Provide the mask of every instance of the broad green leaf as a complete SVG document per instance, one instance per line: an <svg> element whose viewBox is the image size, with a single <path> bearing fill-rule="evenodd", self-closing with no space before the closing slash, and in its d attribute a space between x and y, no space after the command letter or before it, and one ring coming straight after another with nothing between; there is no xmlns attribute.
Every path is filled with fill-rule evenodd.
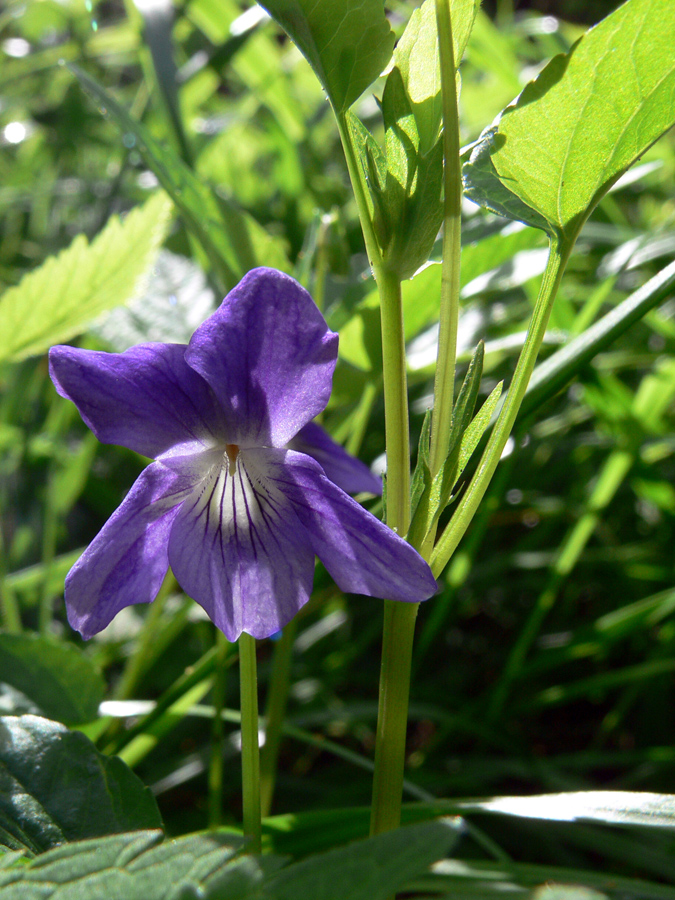
<svg viewBox="0 0 675 900"><path fill-rule="evenodd" d="M383 0L364 0L356 4L351 0L266 0L262 4L288 34L306 58L317 76L337 113L345 111L381 73L390 60L394 44L394 35L385 16Z"/></svg>
<svg viewBox="0 0 675 900"><path fill-rule="evenodd" d="M136 293L167 233L172 205L165 193L155 193L143 206L129 213L122 222L117 216L111 217L104 229L90 244L84 236L78 236L69 247L57 256L48 258L38 269L26 275L16 287L8 288L0 298L0 360L17 360L46 351L51 345L71 339L104 311L128 302Z"/></svg>
<svg viewBox="0 0 675 900"><path fill-rule="evenodd" d="M103 698L105 687L102 677L85 655L73 645L35 635L0 633L0 681L17 689L30 699L45 717L70 725L86 723L96 718L99 705Z"/></svg>
<svg viewBox="0 0 675 900"><path fill-rule="evenodd" d="M111 95L77 66L68 66L92 98L106 114L111 116L124 133L131 136L139 153L172 199L188 227L198 241L223 290L231 289L250 269L262 264L289 272L289 263L279 244L255 220L198 178L171 149L158 143L140 122L135 121Z"/></svg>
<svg viewBox="0 0 675 900"><path fill-rule="evenodd" d="M226 900L246 900L258 895L256 889L267 874L278 868L282 861L274 857L255 858L241 853L244 842L240 836L229 833L194 834L161 843L161 832L138 831L90 840L73 842L47 852L20 868L0 870L0 900L86 900Z"/></svg>
<svg viewBox="0 0 675 900"><path fill-rule="evenodd" d="M593 207L628 167L675 122L675 57L672 38L675 33L675 4L670 0L629 0L580 39L568 54L555 57L535 80L525 88L515 103L505 110L496 128L489 129L478 143L464 172L471 197L508 215L541 226L539 219L544 218L547 230L573 241ZM522 212L522 204L534 212L534 216Z"/></svg>
<svg viewBox="0 0 675 900"><path fill-rule="evenodd" d="M0 718L0 843L13 849L25 849L33 853L40 853L65 842L135 829L160 827L161 821L156 803L151 793L119 758L102 755L82 733L69 731L62 725L43 718L30 715L21 717L7 716Z"/></svg>
<svg viewBox="0 0 675 900"><path fill-rule="evenodd" d="M267 881L259 894L261 900L296 900L306 898L313 900L388 900L396 891L404 888L410 879L422 873L432 864L444 856L456 839L457 823L453 820L440 820L409 826L310 857L281 870Z"/></svg>

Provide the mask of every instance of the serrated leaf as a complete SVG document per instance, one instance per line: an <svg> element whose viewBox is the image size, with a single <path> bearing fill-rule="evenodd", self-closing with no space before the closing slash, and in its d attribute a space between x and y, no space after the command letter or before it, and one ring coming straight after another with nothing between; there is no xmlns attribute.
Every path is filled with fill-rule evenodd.
<svg viewBox="0 0 675 900"><path fill-rule="evenodd" d="M18 896L27 900L154 900L245 900L254 896L258 884L283 862L277 857L256 858L241 855L244 839L234 834L195 834L162 843L161 832L139 831L88 841L74 842L44 853L20 869L0 871L0 900L10 900Z"/></svg>
<svg viewBox="0 0 675 900"><path fill-rule="evenodd" d="M208 185L197 177L172 150L156 141L142 124L133 119L121 105L100 85L75 65L68 65L83 87L105 114L111 116L124 133L133 136L136 149L175 203L187 226L198 241L220 283L221 290L229 290L251 269L259 265L264 265L290 272L288 261L278 242L273 239L259 223L229 200L219 195Z"/></svg>
<svg viewBox="0 0 675 900"><path fill-rule="evenodd" d="M73 645L36 635L1 633L0 638L0 681L22 692L39 709L40 714L68 725L83 724L96 718L99 705L103 698L105 687L102 676L84 654Z"/></svg>
<svg viewBox="0 0 675 900"><path fill-rule="evenodd" d="M503 114L496 129L489 130L480 141L464 174L469 183L484 198L492 199L514 218L525 218L502 198L506 190L547 221L547 230L573 241L593 207L628 167L675 122L675 59L672 36L675 32L675 4L670 0L629 0L580 39L568 54L555 57Z"/></svg>
<svg viewBox="0 0 675 900"><path fill-rule="evenodd" d="M136 293L167 233L172 205L165 193L155 193L143 206L130 212L123 221L113 215L99 235L90 243L80 234L67 249L57 256L48 258L39 268L25 276L17 286L7 289L0 299L0 360L19 360L31 355L43 353L53 344L69 340L82 331L92 320L105 311L128 302Z"/></svg>
<svg viewBox="0 0 675 900"><path fill-rule="evenodd" d="M265 0L262 4L288 34L303 54L316 74L337 113L345 111L381 73L391 58L394 42L394 35L385 16L383 0L364 0L356 4L351 0Z"/></svg>
<svg viewBox="0 0 675 900"><path fill-rule="evenodd" d="M82 733L69 731L62 725L43 718L28 715L0 717L0 843L13 849L26 849L33 853L39 853L69 841L136 829L161 827L161 819L153 795L119 758L103 756Z"/></svg>

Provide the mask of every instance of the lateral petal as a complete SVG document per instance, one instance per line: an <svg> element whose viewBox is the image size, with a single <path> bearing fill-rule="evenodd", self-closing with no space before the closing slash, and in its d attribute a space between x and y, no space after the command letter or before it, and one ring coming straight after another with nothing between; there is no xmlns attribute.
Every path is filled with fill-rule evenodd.
<svg viewBox="0 0 675 900"><path fill-rule="evenodd" d="M277 492L267 486L265 471L257 464L257 450L240 450L232 475L227 457L213 468L182 506L173 523L169 543L169 560L176 578L186 592L203 607L211 619L230 641L237 640L242 631L262 640L276 633L293 617L309 598L313 582L314 553L293 510Z"/></svg>
<svg viewBox="0 0 675 900"><path fill-rule="evenodd" d="M260 450L268 456L267 467L270 479L289 500L303 525L313 549L341 590L400 601L417 602L427 599L437 591L437 585L428 565L412 547L328 479L317 462L304 454L291 451Z"/></svg>
<svg viewBox="0 0 675 900"><path fill-rule="evenodd" d="M338 336L329 330L322 315L307 292L291 277L272 269L258 268L249 272L225 298L219 309L196 330L188 346L186 360L210 385L220 401L229 422L237 422L238 432L229 440L242 446L268 445L282 447L308 422L326 407L330 393L337 352Z"/></svg>
<svg viewBox="0 0 675 900"><path fill-rule="evenodd" d="M369 492L378 495L382 494L382 480L372 473L366 464L350 454L339 444L317 423L309 422L289 443L289 449L309 455L319 463L330 480L347 493Z"/></svg>
<svg viewBox="0 0 675 900"><path fill-rule="evenodd" d="M124 500L70 571L65 581L65 599L69 623L87 639L104 629L121 609L132 604L151 602L157 594L168 568L167 548L170 529L181 502L190 491L191 483L158 463L151 463L140 475Z"/></svg>
<svg viewBox="0 0 675 900"><path fill-rule="evenodd" d="M101 442L123 445L148 457L155 457L177 444L196 442L201 446L211 446L223 427L223 413L210 387L184 360L186 345L156 343L139 345L119 354L86 350L65 346L52 347L49 354L50 375L59 394L75 403L84 421Z"/></svg>

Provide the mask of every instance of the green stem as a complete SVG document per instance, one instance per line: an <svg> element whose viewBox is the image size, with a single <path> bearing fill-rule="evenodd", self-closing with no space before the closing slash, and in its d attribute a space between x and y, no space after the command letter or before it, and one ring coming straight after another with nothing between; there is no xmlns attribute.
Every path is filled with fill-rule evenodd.
<svg viewBox="0 0 675 900"><path fill-rule="evenodd" d="M419 604L410 604L386 600L384 611L384 622L380 685L371 814L371 834L376 834L397 828L400 823L412 653L415 623Z"/></svg>
<svg viewBox="0 0 675 900"><path fill-rule="evenodd" d="M365 176L360 168L346 116L342 113L337 120L369 259L380 294L387 468L387 524L399 534L406 535L410 520L410 459L408 402L404 331L400 279L384 267L369 209ZM383 641L375 756L371 828L373 834L397 827L400 821L412 645L418 605L385 601Z"/></svg>
<svg viewBox="0 0 675 900"><path fill-rule="evenodd" d="M270 679L269 693L266 706L266 719L265 742L260 758L260 784L262 817L268 816L271 809L276 777L278 754L284 722L289 691L292 654L297 628L297 617L286 625L275 648Z"/></svg>
<svg viewBox="0 0 675 900"><path fill-rule="evenodd" d="M217 653L215 671L212 689L213 703L215 712L212 724L211 745L211 751L208 782L208 813L209 827L215 830L222 822L223 760L224 722L221 714L224 706L226 681L226 661L230 645L223 633L216 629L215 645Z"/></svg>
<svg viewBox="0 0 675 900"><path fill-rule="evenodd" d="M436 15L440 55L443 111L444 173L444 217L439 341L434 386L434 401L431 426L430 465L432 476L439 471L448 453L453 404L459 308L461 233L461 203L462 189L458 111L457 106L456 71L449 0L436 0Z"/></svg>
<svg viewBox="0 0 675 900"><path fill-rule="evenodd" d="M434 575L439 576L468 528L490 483L512 430L543 340L554 300L565 266L574 243L573 239L561 241L552 238L547 264L532 318L508 393L477 469L451 520L437 543L431 558L431 567Z"/></svg>
<svg viewBox="0 0 675 900"><path fill-rule="evenodd" d="M261 810L260 787L259 729L256 657L256 639L243 632L239 638L242 762L243 827L245 836L251 840L250 849L252 853L261 853Z"/></svg>

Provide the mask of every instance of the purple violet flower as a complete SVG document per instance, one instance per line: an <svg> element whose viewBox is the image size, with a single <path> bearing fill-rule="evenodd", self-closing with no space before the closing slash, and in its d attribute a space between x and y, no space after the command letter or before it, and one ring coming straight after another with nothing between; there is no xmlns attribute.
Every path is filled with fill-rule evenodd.
<svg viewBox="0 0 675 900"><path fill-rule="evenodd" d="M65 595L69 621L86 639L105 628L124 606L154 600L170 564L181 587L204 608L213 622L233 642L243 631L262 639L280 630L310 598L316 554L342 590L411 602L427 599L437 587L430 569L414 549L363 508L326 475L350 490L379 490L379 480L310 421L328 404L339 336L331 331L308 293L293 278L264 267L248 273L186 345L157 343L139 345L119 354L56 346L50 352L50 374L59 394L75 402L85 422L102 442L119 444L154 459L138 478L122 503L71 570L66 580Z"/></svg>

